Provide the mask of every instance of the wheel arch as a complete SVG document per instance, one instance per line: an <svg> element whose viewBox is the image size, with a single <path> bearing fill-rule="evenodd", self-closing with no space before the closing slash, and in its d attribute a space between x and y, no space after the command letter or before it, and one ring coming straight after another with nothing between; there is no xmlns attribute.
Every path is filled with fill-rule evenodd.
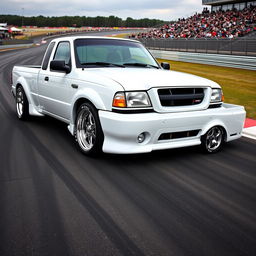
<svg viewBox="0 0 256 256"><path fill-rule="evenodd" d="M223 126L219 126L221 129L222 127L224 139L224 142L227 142L227 131Z"/></svg>
<svg viewBox="0 0 256 256"><path fill-rule="evenodd" d="M85 90L87 91L82 90L79 94L75 95L72 105L71 110L71 118L70 123L73 124L75 123L76 118L78 109L81 104L87 102L94 106L96 109L97 110L101 109L104 110L106 109L105 105L100 96L100 95L93 90L89 89Z"/></svg>
<svg viewBox="0 0 256 256"><path fill-rule="evenodd" d="M220 127L223 131L224 136L224 140L226 143L228 134L227 132L228 130L226 126L223 122L219 121L215 121L210 123L205 127L204 126L204 130L203 128L202 131L201 136L205 135L207 132L208 131L213 127L215 126Z"/></svg>
<svg viewBox="0 0 256 256"><path fill-rule="evenodd" d="M76 100L73 105L72 109L71 118L71 123L74 124L75 124L76 118L78 113L77 113L80 106L84 103L89 103L93 106L94 106L97 111L98 111L98 107L96 106L95 105L92 101L85 97L81 97L77 99Z"/></svg>
<svg viewBox="0 0 256 256"><path fill-rule="evenodd" d="M15 90L15 94L16 96L16 92L18 87L22 87L25 93L29 104L31 104L32 103L33 105L33 101L29 92L29 87L26 81L23 77L21 77L17 80Z"/></svg>
<svg viewBox="0 0 256 256"><path fill-rule="evenodd" d="M19 87L20 87L24 88L23 87L21 83L17 83L16 88L16 92Z"/></svg>
<svg viewBox="0 0 256 256"><path fill-rule="evenodd" d="M77 112L80 106L84 103L88 103L92 104L97 110L96 106L91 102L93 101L91 101L85 97L80 97L82 98L78 98L74 104L73 107L73 114L75 118L77 114Z"/></svg>
<svg viewBox="0 0 256 256"><path fill-rule="evenodd" d="M23 89L27 97L27 92L25 87L24 89L24 87L19 81L16 85L15 90L15 96L17 93L17 89L20 87Z"/></svg>

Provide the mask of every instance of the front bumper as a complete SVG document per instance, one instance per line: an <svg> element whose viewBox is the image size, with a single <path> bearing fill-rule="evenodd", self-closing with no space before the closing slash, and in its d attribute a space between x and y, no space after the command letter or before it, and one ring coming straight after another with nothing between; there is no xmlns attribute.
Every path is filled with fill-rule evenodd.
<svg viewBox="0 0 256 256"><path fill-rule="evenodd" d="M150 152L154 150L158 150L176 148L202 144L200 139L212 126L222 126L226 131L226 141L230 141L241 137L243 127L246 113L245 112L244 107L230 104L223 104L222 107L197 111L170 113L154 113L132 114L121 114L105 111L99 111L99 116L104 136L103 151L107 153L128 154ZM200 130L196 136L165 140L159 140L160 135L164 133L169 133L190 131L193 130ZM142 143L138 143L138 135L145 132L147 135L145 141Z"/></svg>

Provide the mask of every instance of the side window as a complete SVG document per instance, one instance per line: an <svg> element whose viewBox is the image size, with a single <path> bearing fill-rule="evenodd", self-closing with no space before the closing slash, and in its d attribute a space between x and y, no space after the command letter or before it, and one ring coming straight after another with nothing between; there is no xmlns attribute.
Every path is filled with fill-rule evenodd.
<svg viewBox="0 0 256 256"><path fill-rule="evenodd" d="M52 42L49 46L45 55L42 66L42 69L45 70L47 69L49 60L53 49L55 44L55 42Z"/></svg>
<svg viewBox="0 0 256 256"><path fill-rule="evenodd" d="M55 53L54 60L64 60L66 65L70 63L71 55L70 50L70 46L69 42L60 42Z"/></svg>

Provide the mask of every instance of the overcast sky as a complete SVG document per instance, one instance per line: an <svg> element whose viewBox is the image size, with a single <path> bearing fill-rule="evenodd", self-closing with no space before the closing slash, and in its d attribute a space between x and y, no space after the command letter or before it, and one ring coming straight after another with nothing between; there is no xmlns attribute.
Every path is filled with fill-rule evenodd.
<svg viewBox="0 0 256 256"><path fill-rule="evenodd" d="M168 21L182 17L186 17L198 11L201 11L203 7L201 0L129 0L125 1L117 0L43 0L1 0L0 14L15 14L22 15L24 7L24 16L42 15L47 16L62 16L66 15L71 16L75 15L82 16L107 16L114 15L125 19L128 17L137 18L156 18Z"/></svg>

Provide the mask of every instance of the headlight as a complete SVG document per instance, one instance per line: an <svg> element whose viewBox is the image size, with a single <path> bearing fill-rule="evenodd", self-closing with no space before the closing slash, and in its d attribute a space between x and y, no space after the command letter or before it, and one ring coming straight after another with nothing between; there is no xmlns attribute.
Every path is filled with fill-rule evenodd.
<svg viewBox="0 0 256 256"><path fill-rule="evenodd" d="M151 107L151 103L149 98L147 92L139 91L137 92L119 92L115 94L113 101L113 107L120 107L124 108L125 107L132 108L136 108Z"/></svg>
<svg viewBox="0 0 256 256"><path fill-rule="evenodd" d="M132 108L141 107L150 107L151 105L149 98L146 92L126 92L126 97L127 107L134 107Z"/></svg>
<svg viewBox="0 0 256 256"><path fill-rule="evenodd" d="M223 97L222 90L220 89L212 89L211 99L211 103L214 103L223 101Z"/></svg>

